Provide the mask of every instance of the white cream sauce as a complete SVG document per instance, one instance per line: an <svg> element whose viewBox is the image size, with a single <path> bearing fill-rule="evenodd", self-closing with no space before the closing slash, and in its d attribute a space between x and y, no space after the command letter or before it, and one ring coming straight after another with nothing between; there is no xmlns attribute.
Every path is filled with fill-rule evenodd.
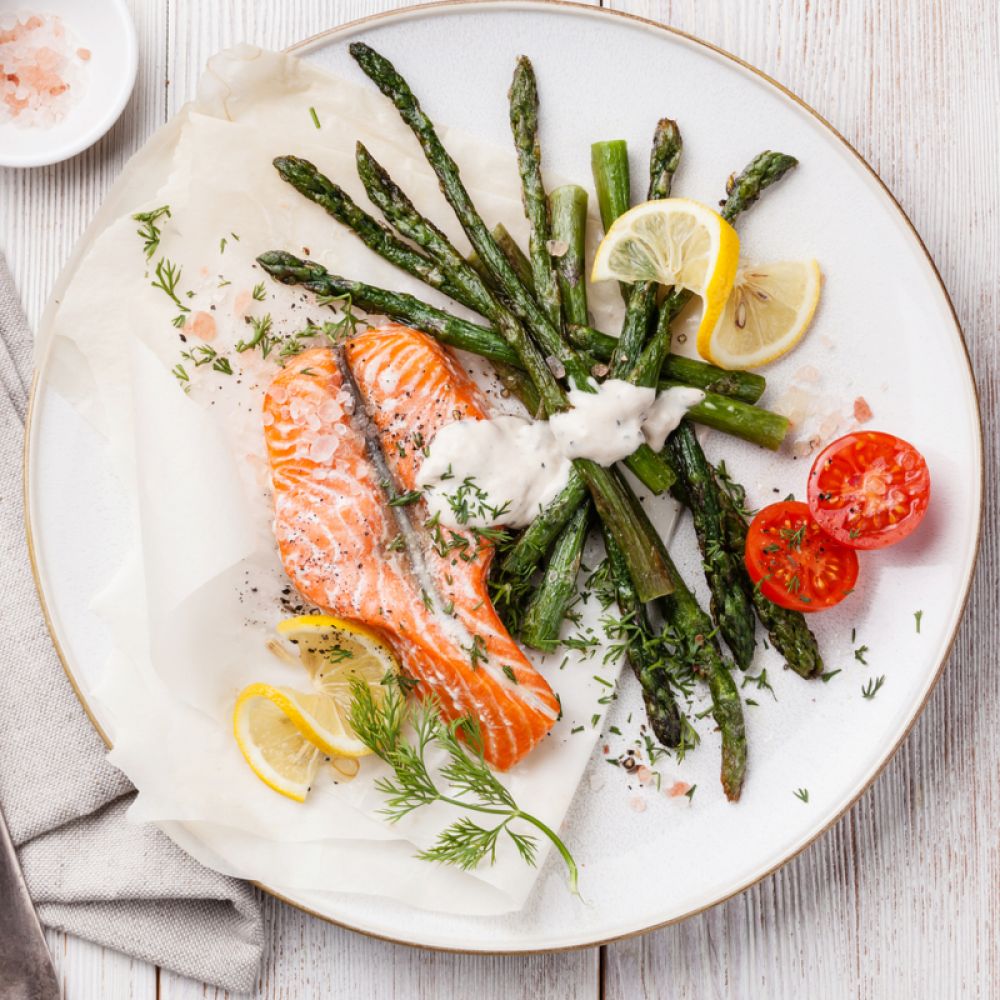
<svg viewBox="0 0 1000 1000"><path fill-rule="evenodd" d="M573 389L568 394L572 409L541 422L505 415L489 420L461 420L443 427L430 443L429 452L416 477L432 515L438 513L441 523L451 527L501 525L522 527L530 523L538 513L567 484L572 458L588 458L605 467L626 457L644 443L658 451L690 407L705 399L702 390L676 386L660 393L612 378L598 385L594 393Z"/></svg>

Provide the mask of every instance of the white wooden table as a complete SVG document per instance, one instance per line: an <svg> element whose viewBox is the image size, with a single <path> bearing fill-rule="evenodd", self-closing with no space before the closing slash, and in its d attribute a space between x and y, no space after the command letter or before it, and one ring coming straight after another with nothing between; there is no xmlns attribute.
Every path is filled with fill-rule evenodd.
<svg viewBox="0 0 1000 1000"><path fill-rule="evenodd" d="M977 583L949 665L917 726L875 785L837 826L783 870L732 901L682 924L606 948L527 958L452 956L381 943L331 926L269 899L266 908L270 945L257 990L261 998L534 998L632 1000L641 997L851 998L996 997L1000 991L1000 620L1000 535L997 518L988 512ZM998 504L997 425L1000 352L1000 5L991 0L607 0L604 5L664 21L723 47L771 74L819 110L858 148L895 193L928 245L957 307L976 369L987 430L987 511ZM128 108L110 134L92 150L54 168L0 172L0 238L31 320L36 322L55 276L126 159L192 94L198 74L210 53L244 39L273 49L364 14L404 5L396 0L131 0L140 40L140 80ZM218 991L81 941L49 933L68 1000L164 1000L216 996Z"/></svg>

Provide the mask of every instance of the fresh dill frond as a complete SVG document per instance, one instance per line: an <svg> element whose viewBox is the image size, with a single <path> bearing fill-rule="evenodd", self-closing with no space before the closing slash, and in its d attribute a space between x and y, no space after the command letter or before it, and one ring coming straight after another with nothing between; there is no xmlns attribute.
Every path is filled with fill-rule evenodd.
<svg viewBox="0 0 1000 1000"><path fill-rule="evenodd" d="M871 679L862 689L863 697L868 700L873 699L884 684L887 676L883 675L877 678Z"/></svg>
<svg viewBox="0 0 1000 1000"><path fill-rule="evenodd" d="M808 789L804 788L799 788L794 791L793 794L804 803L808 803L809 799L809 794Z"/></svg>
<svg viewBox="0 0 1000 1000"><path fill-rule="evenodd" d="M272 319L269 313L260 318L246 317L253 331L253 335L248 341L240 340L235 344L235 350L239 353L254 349L260 349L262 358L266 359L273 348L275 343L272 333Z"/></svg>
<svg viewBox="0 0 1000 1000"><path fill-rule="evenodd" d="M169 205L164 205L149 211L132 214L132 220L142 223L136 233L144 242L143 248L146 260L150 260L157 250L161 239L161 230L156 224L160 218L171 218L171 211Z"/></svg>
<svg viewBox="0 0 1000 1000"><path fill-rule="evenodd" d="M189 307L181 302L177 292L182 272L181 268L165 257L159 260L155 268L156 280L151 282L152 287L162 290L175 304L183 313L190 312Z"/></svg>
<svg viewBox="0 0 1000 1000"><path fill-rule="evenodd" d="M253 287L251 294L252 300L263 302L265 299L265 286L263 282L260 282Z"/></svg>
<svg viewBox="0 0 1000 1000"><path fill-rule="evenodd" d="M571 892L578 893L578 867L559 835L536 817L519 809L510 791L489 768L484 759L484 743L478 722L467 715L447 724L440 718L438 701L430 695L413 707L395 676L383 680L383 696L377 700L369 685L358 679L353 682L349 722L361 741L392 768L393 776L378 779L376 787L387 799L382 812L393 823L424 805L439 802L494 818L482 826L467 813L442 831L430 847L417 853L419 859L455 866L469 872L485 861L494 865L500 840L509 842L526 864L536 865L538 837L512 826L515 822L530 825L552 842L567 866ZM430 749L444 751L445 763L438 769L439 779L432 773L426 758Z"/></svg>

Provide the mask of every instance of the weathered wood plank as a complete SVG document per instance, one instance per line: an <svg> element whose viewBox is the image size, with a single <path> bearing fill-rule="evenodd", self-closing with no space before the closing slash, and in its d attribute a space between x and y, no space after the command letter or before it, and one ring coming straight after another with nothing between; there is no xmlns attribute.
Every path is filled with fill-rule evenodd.
<svg viewBox="0 0 1000 1000"><path fill-rule="evenodd" d="M149 964L60 932L47 930L46 937L60 983L64 1000L156 1000L157 970Z"/></svg>

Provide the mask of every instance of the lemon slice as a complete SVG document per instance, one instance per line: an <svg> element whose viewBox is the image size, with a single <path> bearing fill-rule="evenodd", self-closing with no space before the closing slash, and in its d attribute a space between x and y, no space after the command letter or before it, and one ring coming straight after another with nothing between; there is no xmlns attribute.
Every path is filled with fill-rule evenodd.
<svg viewBox="0 0 1000 1000"><path fill-rule="evenodd" d="M733 227L711 208L689 199L671 198L646 202L633 208L618 218L608 231L597 249L591 275L592 282L614 279L627 283L654 281L662 285L688 290L703 298L703 312L699 330L710 330L715 326L732 289L739 259L739 239Z"/></svg>
<svg viewBox="0 0 1000 1000"><path fill-rule="evenodd" d="M260 683L250 685L240 693L234 713L234 731L237 744L254 773L272 789L299 802L305 801L318 768L326 756L325 752L304 736L296 721L296 710L287 690Z"/></svg>
<svg viewBox="0 0 1000 1000"><path fill-rule="evenodd" d="M812 319L820 297L823 276L815 259L742 266L739 270L731 293L713 329L699 328L697 346L702 358L728 369L759 367L784 355L802 338Z"/></svg>
<svg viewBox="0 0 1000 1000"><path fill-rule="evenodd" d="M269 648L287 662L299 663L306 668L315 690L307 692L260 683L251 684L240 693L234 711L234 731L237 743L252 770L271 788L298 801L304 801L323 759L355 759L371 753L351 729L348 719L352 700L352 683L358 679L369 685L377 702L384 696L382 682L387 673L399 669L394 656L375 634L352 623L325 615L290 618L278 624L277 633L294 649L274 641Z"/></svg>

